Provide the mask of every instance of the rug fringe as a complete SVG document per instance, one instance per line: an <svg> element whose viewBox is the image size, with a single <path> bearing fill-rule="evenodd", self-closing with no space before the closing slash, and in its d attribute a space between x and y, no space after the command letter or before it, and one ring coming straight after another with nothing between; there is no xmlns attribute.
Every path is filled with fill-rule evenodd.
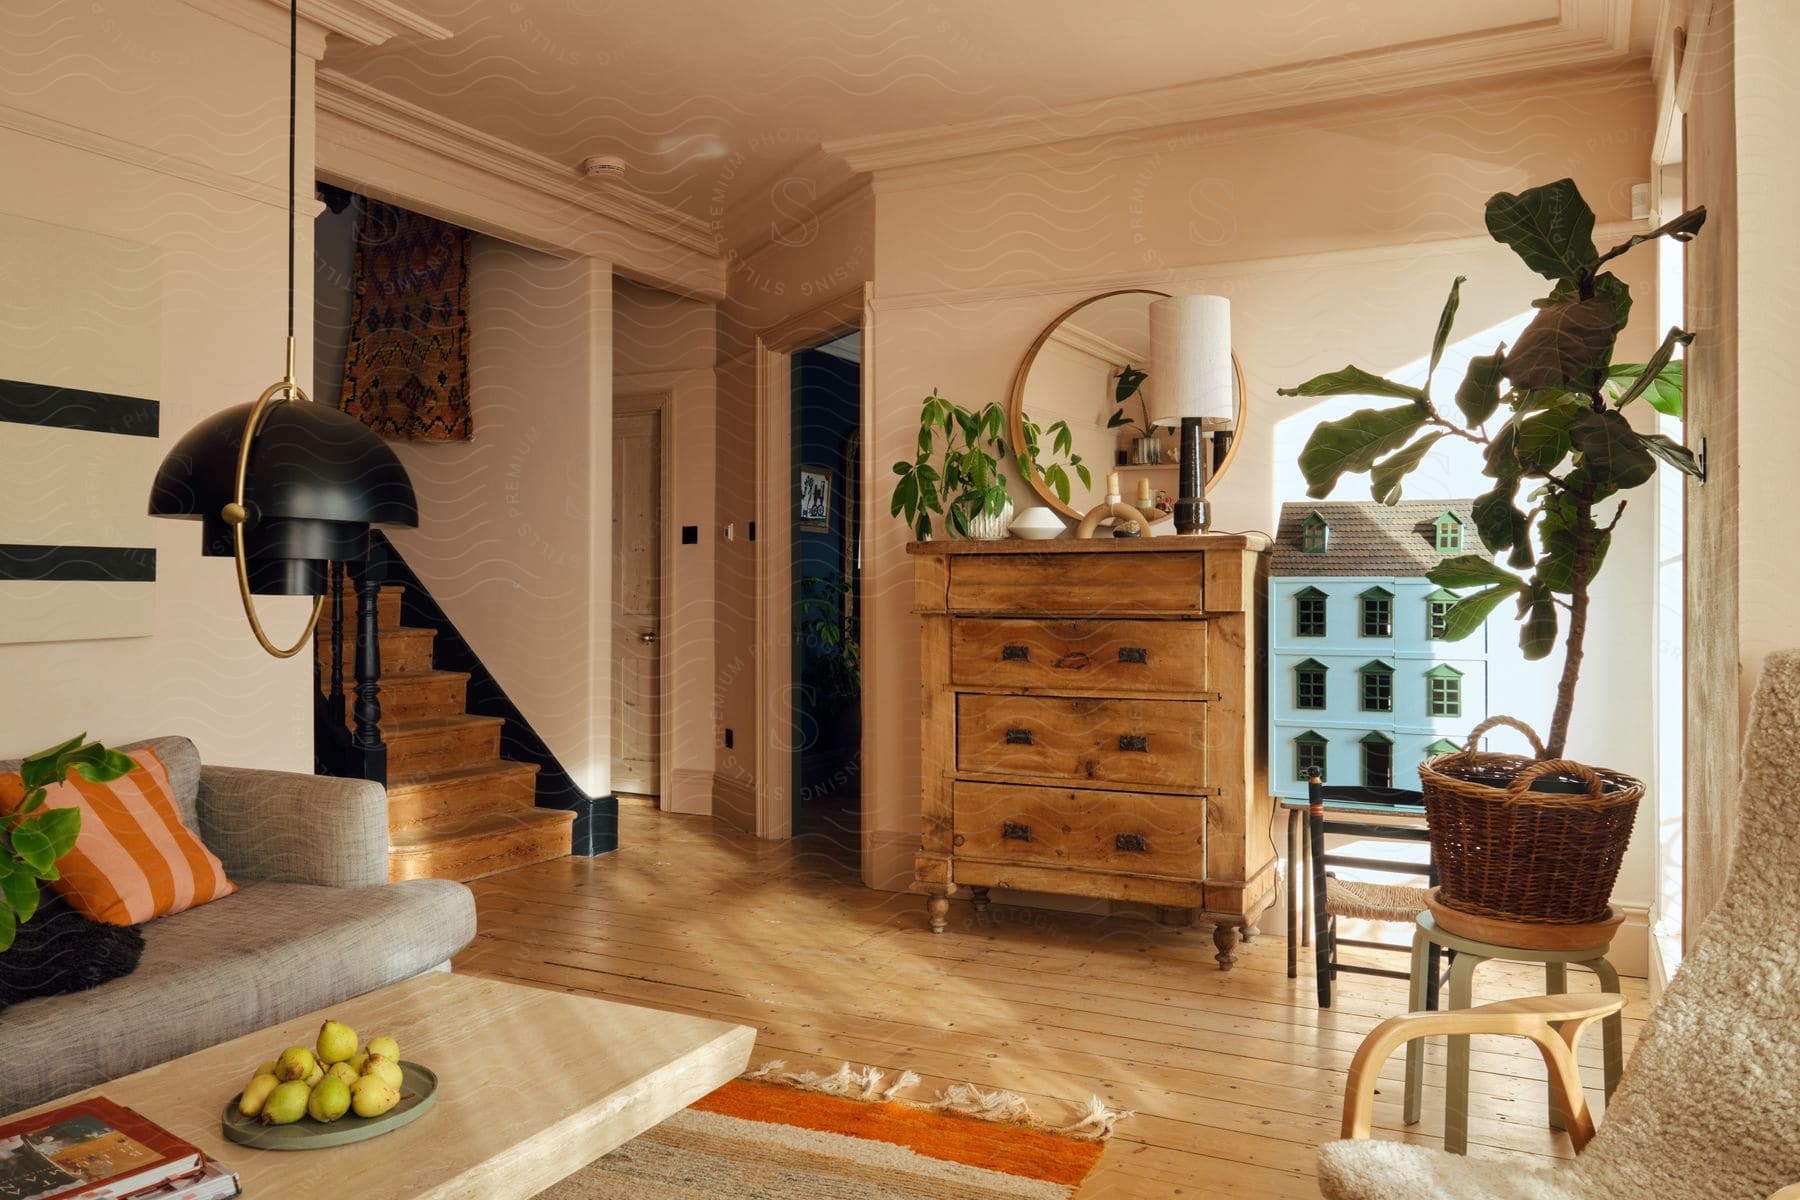
<svg viewBox="0 0 1800 1200"><path fill-rule="evenodd" d="M846 1061L833 1073L787 1071L785 1060L775 1059L741 1076L747 1080L775 1083L817 1093L868 1102L895 1102L919 1108L950 1112L989 1122L1017 1124L1085 1140L1104 1140L1112 1136L1116 1122L1136 1115L1128 1110L1111 1108L1096 1094L1078 1108L1074 1122L1055 1126L1036 1117L1025 1098L1011 1091L983 1089L973 1084L957 1083L937 1093L933 1102L904 1099L898 1094L920 1084L920 1075L907 1069L887 1088L881 1086L886 1074L875 1067L854 1068Z"/></svg>

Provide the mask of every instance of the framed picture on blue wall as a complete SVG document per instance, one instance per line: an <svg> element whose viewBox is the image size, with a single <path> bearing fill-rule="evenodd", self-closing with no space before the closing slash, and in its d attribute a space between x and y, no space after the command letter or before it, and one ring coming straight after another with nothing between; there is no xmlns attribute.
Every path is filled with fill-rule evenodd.
<svg viewBox="0 0 1800 1200"><path fill-rule="evenodd" d="M832 472L829 468L814 466L800 466L799 471L799 528L806 532L829 532L832 488Z"/></svg>

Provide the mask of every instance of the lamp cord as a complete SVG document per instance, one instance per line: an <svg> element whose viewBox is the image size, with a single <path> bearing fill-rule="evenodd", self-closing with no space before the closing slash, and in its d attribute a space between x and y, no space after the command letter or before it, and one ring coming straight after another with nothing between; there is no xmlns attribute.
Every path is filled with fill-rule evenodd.
<svg viewBox="0 0 1800 1200"><path fill-rule="evenodd" d="M297 16L298 0L290 0L290 80L288 114L288 204L287 253L287 333L290 343L295 336L295 288L296 284L295 263L295 206L297 125L296 120L297 96Z"/></svg>

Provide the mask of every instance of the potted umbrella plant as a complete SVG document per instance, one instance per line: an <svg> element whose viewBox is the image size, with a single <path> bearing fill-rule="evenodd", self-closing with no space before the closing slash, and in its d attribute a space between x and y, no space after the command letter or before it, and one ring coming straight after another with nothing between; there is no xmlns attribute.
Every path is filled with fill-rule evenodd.
<svg viewBox="0 0 1800 1200"><path fill-rule="evenodd" d="M1474 356L1454 394L1455 414L1439 406L1429 388L1453 328L1463 277L1453 282L1432 340L1425 383L1414 387L1350 365L1279 392L1302 397L1363 396L1395 402L1318 425L1298 460L1312 498L1327 497L1346 474L1367 474L1375 501L1394 504L1406 479L1445 438L1473 442L1483 455L1487 487L1472 510L1484 552L1448 558L1428 575L1433 582L1462 594L1447 614L1447 637L1456 640L1473 634L1502 603L1514 602L1524 657L1542 660L1563 640L1564 658L1545 740L1529 730L1537 760L1480 752L1478 726L1465 752L1434 758L1420 767L1444 904L1483 916L1574 925L1602 921L1644 786L1635 779L1564 757L1592 612L1592 590L1631 490L1652 480L1660 464L1700 478L1703 467L1689 450L1661 434L1638 432L1628 419L1638 403L1676 417L1682 414L1685 378L1677 353L1694 335L1672 327L1645 363L1615 363L1612 356L1632 310L1629 287L1606 266L1635 247L1665 236L1684 242L1699 232L1707 216L1701 207L1601 252L1592 239L1596 218L1571 179L1496 196L1486 203L1487 230L1551 285L1515 345Z"/></svg>
<svg viewBox="0 0 1800 1200"><path fill-rule="evenodd" d="M891 515L902 517L922 542L931 538L936 514L956 537L992 540L1005 537L1014 513L1002 464L1011 461L1023 477L1036 468L1066 504L1070 495L1069 471L1074 471L1086 486L1091 486L1091 471L1072 449L1072 434L1065 420L1041 429L1027 418L1023 427L1024 443L1009 453L1004 435L1006 416L998 402L972 412L937 394L935 390L923 400L915 458L892 465L897 478L891 501ZM1052 459L1045 463L1041 445L1044 434L1051 438ZM1053 456L1067 456L1067 467L1055 461Z"/></svg>

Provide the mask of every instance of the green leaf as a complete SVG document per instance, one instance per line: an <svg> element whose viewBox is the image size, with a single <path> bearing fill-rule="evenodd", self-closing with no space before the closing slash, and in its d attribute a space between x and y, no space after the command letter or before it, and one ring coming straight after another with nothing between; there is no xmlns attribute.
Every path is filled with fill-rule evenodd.
<svg viewBox="0 0 1800 1200"><path fill-rule="evenodd" d="M1466 554L1444 560L1427 573L1429 580L1441 587L1452 589L1496 585L1516 588L1521 585L1520 579L1484 556L1473 554Z"/></svg>
<svg viewBox="0 0 1800 1200"><path fill-rule="evenodd" d="M1518 478L1522 471L1517 450L1518 425L1508 420L1493 437L1485 453L1484 475L1502 480Z"/></svg>
<svg viewBox="0 0 1800 1200"><path fill-rule="evenodd" d="M1577 280L1600 261L1592 239L1595 218L1572 179L1566 178L1515 194L1499 192L1486 201L1485 224L1494 239L1511 247L1528 267L1551 280Z"/></svg>
<svg viewBox="0 0 1800 1200"><path fill-rule="evenodd" d="M40 787L32 790L28 793L15 811L14 815L20 817L27 816L42 806L46 800L47 794L46 789Z"/></svg>
<svg viewBox="0 0 1800 1200"><path fill-rule="evenodd" d="M1468 371L1456 392L1455 400L1469 427L1474 428L1483 424L1496 410L1500 403L1500 384L1504 374L1505 345L1501 344L1493 354L1472 356Z"/></svg>
<svg viewBox="0 0 1800 1200"><path fill-rule="evenodd" d="M1642 396L1656 411L1679 419L1684 416L1685 375L1683 361L1677 360L1668 363L1643 387ZM1647 364L1634 363L1630 364L1615 364L1609 369L1608 392L1615 400L1643 374Z"/></svg>
<svg viewBox="0 0 1800 1200"><path fill-rule="evenodd" d="M1538 564L1537 577L1553 592L1567 594L1572 593L1579 527L1583 522L1578 507L1568 495L1558 494L1547 499L1541 529L1543 555ZM1589 579L1597 575L1609 548L1611 535L1594 526L1590 518L1585 529L1591 545ZM1578 473L1571 473L1570 479L1575 480Z"/></svg>
<svg viewBox="0 0 1800 1200"><path fill-rule="evenodd" d="M10 874L0 879L0 894L4 899L6 906L16 913L17 920L22 923L30 920L37 910L40 897L40 886L36 878L25 874Z"/></svg>
<svg viewBox="0 0 1800 1200"><path fill-rule="evenodd" d="M1570 429L1570 436L1575 449L1583 456L1583 465L1591 476L1606 481L1621 490L1639 486L1654 475L1657 461L1624 416L1616 410L1597 412L1590 409L1579 412Z"/></svg>
<svg viewBox="0 0 1800 1200"><path fill-rule="evenodd" d="M1466 277L1460 275L1455 278L1447 300L1441 312L1432 347L1427 374L1427 382L1435 373L1453 326L1454 318L1459 305L1460 285L1466 281Z"/></svg>
<svg viewBox="0 0 1800 1200"><path fill-rule="evenodd" d="M1448 435L1440 430L1425 436L1371 466L1370 473L1372 496L1377 502L1388 505L1396 504L1400 499L1404 477L1419 466L1425 455L1437 441Z"/></svg>
<svg viewBox="0 0 1800 1200"><path fill-rule="evenodd" d="M1123 404L1135 394L1147 377L1148 372L1131 366L1128 362L1121 371L1115 387L1115 403Z"/></svg>
<svg viewBox="0 0 1800 1200"><path fill-rule="evenodd" d="M1541 308L1505 359L1505 375L1516 387L1534 389L1563 387L1585 392L1601 380L1612 353L1618 329L1612 301L1599 296L1584 300Z"/></svg>
<svg viewBox="0 0 1800 1200"><path fill-rule="evenodd" d="M23 785L27 788L40 787L62 782L66 775L66 768L63 764L63 757L84 744L87 736L84 732L58 745L31 755L21 762L20 773Z"/></svg>
<svg viewBox="0 0 1800 1200"><path fill-rule="evenodd" d="M1590 285L1592 295L1607 299L1612 303L1616 316L1616 328L1624 328L1628 321L1632 303L1629 286L1609 271L1594 278ZM1579 301L1581 297L1581 280L1566 280L1558 284L1549 295L1532 303L1532 307L1539 309Z"/></svg>
<svg viewBox="0 0 1800 1200"><path fill-rule="evenodd" d="M1382 410L1359 410L1340 420L1323 422L1314 429L1299 457L1299 465L1308 483L1308 495L1317 499L1328 497L1342 474L1367 471L1377 458L1398 448L1425 424L1426 417L1421 407L1415 406Z"/></svg>
<svg viewBox="0 0 1800 1200"><path fill-rule="evenodd" d="M1052 464L1044 470L1044 480L1055 492L1060 500L1065 504L1069 503L1071 490L1070 482L1064 469L1060 464Z"/></svg>
<svg viewBox="0 0 1800 1200"><path fill-rule="evenodd" d="M1377 397L1383 396L1407 399L1423 403L1429 399L1424 390L1376 376L1353 365L1349 365L1337 371L1319 375L1293 388L1278 389L1277 395L1315 397L1349 395Z"/></svg>
<svg viewBox="0 0 1800 1200"><path fill-rule="evenodd" d="M29 867L40 874L53 866L56 858L53 846L49 838L31 823L14 829L11 838L15 855Z"/></svg>
<svg viewBox="0 0 1800 1200"><path fill-rule="evenodd" d="M16 922L10 907L5 905L0 905L0 954L12 947L16 934Z"/></svg>
<svg viewBox="0 0 1800 1200"><path fill-rule="evenodd" d="M1662 375L1665 369L1670 366L1677 347L1684 347L1691 343L1694 335L1672 326L1655 353L1640 369L1635 379L1618 398L1615 407L1622 409L1649 389ZM1675 411L1668 415L1681 416L1681 393L1683 380L1678 369L1675 378L1676 400ZM1653 405L1661 412L1666 409L1652 401Z"/></svg>
<svg viewBox="0 0 1800 1200"><path fill-rule="evenodd" d="M80 831L82 818L80 809L74 807L48 810L37 818L37 827L50 843L53 862L67 854L75 845Z"/></svg>
<svg viewBox="0 0 1800 1200"><path fill-rule="evenodd" d="M90 782L105 783L120 779L137 768L137 763L129 757L121 753L107 749L96 741L66 757L68 762L78 774Z"/></svg>
<svg viewBox="0 0 1800 1200"><path fill-rule="evenodd" d="M1603 263L1628 251L1641 244L1667 235L1680 243L1691 240L1704 225L1707 214L1704 206L1699 206L1680 215L1656 229L1630 237L1627 241L1613 247L1598 259L1596 263Z"/></svg>
<svg viewBox="0 0 1800 1200"><path fill-rule="evenodd" d="M1693 477L1703 479L1704 473L1694 454L1684 446L1661 434L1638 435L1645 448L1661 460Z"/></svg>
<svg viewBox="0 0 1800 1200"><path fill-rule="evenodd" d="M1459 599L1448 611L1445 618L1445 638L1451 641L1462 640L1481 628L1489 616L1501 602L1518 591L1524 585L1521 580L1509 576L1509 584L1485 589Z"/></svg>
<svg viewBox="0 0 1800 1200"><path fill-rule="evenodd" d="M1548 588L1539 580L1534 579L1519 596L1519 615L1523 623L1520 630L1520 647L1526 660L1537 661L1547 657L1554 648L1558 630L1558 622L1555 604Z"/></svg>
<svg viewBox="0 0 1800 1200"><path fill-rule="evenodd" d="M1581 411L1571 404L1564 404L1535 415L1519 423L1517 438L1517 454L1522 465L1528 470L1547 472L1554 469L1573 449L1569 429Z"/></svg>
<svg viewBox="0 0 1800 1200"><path fill-rule="evenodd" d="M1518 509L1514 500L1518 481L1515 477L1502 480L1489 492L1476 499L1473 505L1472 514L1484 546L1495 555L1510 549L1507 565L1522 570L1531 567L1535 558L1530 537L1530 523L1528 517Z"/></svg>
<svg viewBox="0 0 1800 1200"><path fill-rule="evenodd" d="M1109 417L1105 427L1110 428L1116 428L1130 424L1132 419L1122 410L1115 410Z"/></svg>

